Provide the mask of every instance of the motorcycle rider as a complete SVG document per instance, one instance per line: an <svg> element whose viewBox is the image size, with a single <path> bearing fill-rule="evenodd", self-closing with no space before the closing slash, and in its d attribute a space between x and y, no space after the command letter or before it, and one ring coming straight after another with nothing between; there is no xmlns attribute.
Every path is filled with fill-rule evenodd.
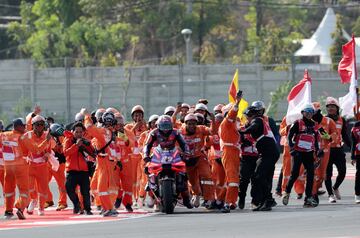
<svg viewBox="0 0 360 238"><path fill-rule="evenodd" d="M166 115L161 115L157 121L157 128L151 131L148 137L144 147L144 163L151 162L150 154L152 146L157 145L163 149L174 150L177 142L179 146L184 155L189 155L189 150L184 139L181 135L177 130L173 129L173 125L171 117ZM183 205L190 209L192 208L190 201L189 193L187 187L187 178L183 178L184 184L182 185L183 191L180 191L183 199Z"/></svg>

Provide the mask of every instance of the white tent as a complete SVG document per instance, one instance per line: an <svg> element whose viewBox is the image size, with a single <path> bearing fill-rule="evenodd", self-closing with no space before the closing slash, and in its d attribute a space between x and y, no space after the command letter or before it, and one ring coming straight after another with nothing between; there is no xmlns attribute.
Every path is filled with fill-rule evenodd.
<svg viewBox="0 0 360 238"><path fill-rule="evenodd" d="M334 40L332 37L332 33L334 33L336 29L336 16L332 8L328 8L325 15L322 20L320 24L313 35L312 35L310 39L305 39L301 40L302 47L297 51L295 52L295 56L315 56L319 57L319 64L331 64L332 62L330 55L330 49L333 44ZM356 38L356 49L357 63L360 63L360 38ZM349 40L351 39L350 35L343 30L343 34L345 38Z"/></svg>

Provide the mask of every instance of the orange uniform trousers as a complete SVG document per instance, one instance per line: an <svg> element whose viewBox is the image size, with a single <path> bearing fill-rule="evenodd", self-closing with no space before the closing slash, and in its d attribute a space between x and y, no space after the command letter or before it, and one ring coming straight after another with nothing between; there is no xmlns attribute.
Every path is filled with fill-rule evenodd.
<svg viewBox="0 0 360 238"><path fill-rule="evenodd" d="M29 168L29 172L30 196L32 199L39 200L39 205L40 211L44 209L45 202L47 201L47 191L49 190L48 185L48 165L45 161L44 163L30 163Z"/></svg>
<svg viewBox="0 0 360 238"><path fill-rule="evenodd" d="M319 167L315 169L314 184L313 190L313 194L317 194L318 190L322 187L322 184L326 177L326 170L328 165L330 154L330 147L326 147L328 148L324 148L324 154L323 158L321 158Z"/></svg>
<svg viewBox="0 0 360 238"><path fill-rule="evenodd" d="M96 169L98 171L97 180L97 190L101 205L104 210L109 210L113 209L113 204L110 197L111 191L110 192L111 187L113 171L114 171L113 162L109 161L108 157L102 157L98 156L98 163Z"/></svg>
<svg viewBox="0 0 360 238"><path fill-rule="evenodd" d="M133 185L131 177L132 173L131 169L132 167L131 160L127 158L127 159L122 160L122 169L121 171L118 169L117 175L119 183L119 187L117 197L118 198L122 200L122 204L125 206L128 204L132 205L132 194L133 196L132 187Z"/></svg>
<svg viewBox="0 0 360 238"><path fill-rule="evenodd" d="M135 199L136 200L139 198L140 194L140 185L143 174L144 174L142 166L142 156L139 154L130 154L131 165L131 169L133 189L132 191Z"/></svg>
<svg viewBox="0 0 360 238"><path fill-rule="evenodd" d="M240 165L240 160L239 149L233 146L224 146L223 150L222 159L222 163L224 168L225 174L225 180L227 188L225 198L225 202L228 204L236 204L237 198L238 200L239 185Z"/></svg>
<svg viewBox="0 0 360 238"><path fill-rule="evenodd" d="M223 165L219 163L214 160L212 160L211 163L211 169L213 180L215 184L215 190L216 200L224 202L225 200L226 191L225 180L225 173Z"/></svg>
<svg viewBox="0 0 360 238"><path fill-rule="evenodd" d="M48 171L48 182L49 184L52 178L53 177L54 177L57 184L58 185L59 195L58 205L62 204L63 205L67 205L67 195L65 185L65 163L63 163L59 165L59 167L58 171L55 171L51 169L51 166L49 166ZM53 196L51 191L50 190L48 185L47 198L48 201L53 201Z"/></svg>
<svg viewBox="0 0 360 238"><path fill-rule="evenodd" d="M118 162L114 161L110 161L110 168L109 170L110 174L109 179L110 177L109 187L109 191L110 195L111 203L114 204L118 194L118 190L120 185L118 177L118 174L120 170L118 166L115 164Z"/></svg>
<svg viewBox="0 0 360 238"><path fill-rule="evenodd" d="M186 171L188 176L189 182L191 186L192 194L197 195L202 195L205 201L206 200L210 200L210 201L215 199L215 190L214 183L212 179L212 176L209 162L208 161L205 157L199 157L197 163L193 166L186 166Z"/></svg>
<svg viewBox="0 0 360 238"><path fill-rule="evenodd" d="M98 182L98 176L99 172L96 168L93 175L92 179L91 177L90 185L90 189L92 196L93 194L94 200L94 205L97 206L101 206L101 202L99 196L97 188Z"/></svg>
<svg viewBox="0 0 360 238"><path fill-rule="evenodd" d="M141 171L139 192L139 197L143 199L145 199L146 195L146 193L145 188L148 181L147 175L144 173L145 165L143 161L140 161L140 169L139 173Z"/></svg>
<svg viewBox="0 0 360 238"><path fill-rule="evenodd" d="M4 166L0 166L0 183L2 187L2 190L4 190Z"/></svg>
<svg viewBox="0 0 360 238"><path fill-rule="evenodd" d="M5 207L6 211L12 212L15 203L15 207L23 211L28 205L29 199L29 168L27 164L21 165L5 165L4 174L4 183L3 187L5 200ZM15 202L15 191L17 185L19 192L19 199Z"/></svg>
<svg viewBox="0 0 360 238"><path fill-rule="evenodd" d="M283 173L282 190L283 191L285 191L287 184L291 175L292 161L291 162L290 148L288 145L284 145L282 167Z"/></svg>

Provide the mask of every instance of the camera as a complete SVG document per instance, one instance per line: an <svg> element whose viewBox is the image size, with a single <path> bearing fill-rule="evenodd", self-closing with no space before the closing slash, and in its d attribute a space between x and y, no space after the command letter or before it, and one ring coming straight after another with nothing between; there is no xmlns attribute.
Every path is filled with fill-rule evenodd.
<svg viewBox="0 0 360 238"><path fill-rule="evenodd" d="M90 142L88 140L82 139L83 144L86 146L90 146Z"/></svg>
<svg viewBox="0 0 360 238"><path fill-rule="evenodd" d="M83 145L88 146L92 145L91 144L90 141L87 140L83 138L81 138L81 140L83 144ZM76 143L77 141L77 139L75 138L73 138L73 143Z"/></svg>
<svg viewBox="0 0 360 238"><path fill-rule="evenodd" d="M242 90L238 90L237 95L235 96L240 97L242 97L243 93L243 91Z"/></svg>

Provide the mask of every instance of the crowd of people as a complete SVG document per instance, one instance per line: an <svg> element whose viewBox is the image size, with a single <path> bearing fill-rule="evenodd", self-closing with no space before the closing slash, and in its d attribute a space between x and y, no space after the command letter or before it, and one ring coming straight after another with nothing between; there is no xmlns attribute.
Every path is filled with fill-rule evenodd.
<svg viewBox="0 0 360 238"><path fill-rule="evenodd" d="M0 132L0 181L4 192L5 218L12 218L14 208L19 219L25 219L25 213L32 215L36 207L39 215L45 215L45 209L54 205L54 199L49 187L50 182L54 177L59 191L59 195L56 211L67 209L67 196L72 201L74 214L92 215L92 205L96 207L104 217L118 215L117 209L122 205L129 213L136 207L146 206L155 210L159 210L159 202L149 188L148 180L147 165L152 159L152 150L155 146L174 148L179 150L186 165L186 189L179 198L179 203L190 209L202 206L206 209L218 209L225 214L237 208L244 209L249 184L252 211L268 211L277 205L272 193L275 165L280 157L280 148L283 148L282 159L282 168L275 191L281 198L284 205L288 204L291 191L294 187L298 199L304 198L304 207L316 207L319 203L319 195L327 192L320 190L324 182L331 204L342 198L339 189L346 175L346 162L343 144L351 147L352 164L357 167L355 186L355 202L360 203L359 163L355 163L360 157L360 122L356 122L349 137L347 130L347 121L339 115L339 104L335 98L328 97L326 101L326 116L322 113L318 102L304 106L301 111L302 117L291 124L287 123L285 116L278 129L274 120L265 115L265 104L260 101L254 101L243 113L244 120L239 119L239 105L242 95L237 94L235 103L219 104L209 111L207 99L201 99L194 105L179 102L176 107L170 106L165 108L163 115L151 115L147 121L144 117L145 111L141 105L134 106L131 111L132 121L127 123L122 113L114 108L100 108L90 113L84 107L76 114L74 122L64 126L57 123L50 117L42 117L40 108L36 107L25 119L19 118L14 119L10 130ZM336 182L332 185L333 165L337 167L338 173ZM16 186L19 192L16 200Z"/></svg>

